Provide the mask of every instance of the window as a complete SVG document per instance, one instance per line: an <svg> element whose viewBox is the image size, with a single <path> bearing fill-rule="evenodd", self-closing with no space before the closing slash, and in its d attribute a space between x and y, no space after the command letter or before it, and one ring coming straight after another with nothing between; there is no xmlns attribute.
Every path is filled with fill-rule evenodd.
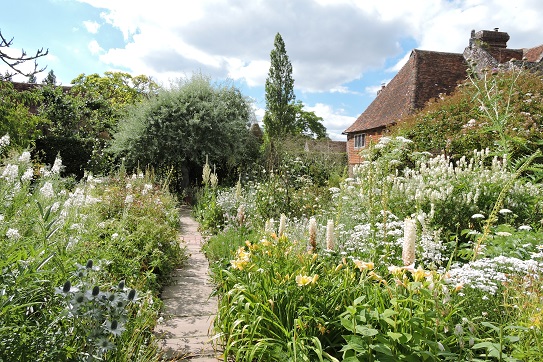
<svg viewBox="0 0 543 362"><path fill-rule="evenodd" d="M366 141L366 134L358 134L354 136L354 148L356 149L365 147Z"/></svg>

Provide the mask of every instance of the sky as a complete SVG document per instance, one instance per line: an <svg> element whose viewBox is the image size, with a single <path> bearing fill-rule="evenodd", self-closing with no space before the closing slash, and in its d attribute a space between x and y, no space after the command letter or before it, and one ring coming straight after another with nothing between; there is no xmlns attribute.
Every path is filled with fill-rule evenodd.
<svg viewBox="0 0 543 362"><path fill-rule="evenodd" d="M529 48L543 44L543 1L536 0L178 0L1 0L2 6L0 17L0 30L5 37L14 41L9 51L16 55L23 49L30 55L40 48L48 49L49 55L38 60L39 67L47 66L46 71L37 75L38 83L52 69L59 83L67 85L79 75L117 71L127 72L134 76L144 74L166 87L196 73L207 75L218 83L231 82L252 100L257 119L262 120L266 106L264 86L268 73L275 35L280 32L293 68L295 99L303 102L305 109L323 118L329 137L334 140L347 140L343 133L375 98L379 88L390 81L405 62L413 49L461 53L468 44L471 30L492 30L496 28L509 34L508 49ZM6 68L0 65L0 73L4 73Z"/></svg>

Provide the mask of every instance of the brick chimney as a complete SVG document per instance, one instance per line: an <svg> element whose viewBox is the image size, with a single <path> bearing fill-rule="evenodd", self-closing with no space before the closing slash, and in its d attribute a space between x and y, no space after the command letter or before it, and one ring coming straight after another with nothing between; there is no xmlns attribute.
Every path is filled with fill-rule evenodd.
<svg viewBox="0 0 543 362"><path fill-rule="evenodd" d="M470 44L473 38L476 42L485 44L490 47L495 48L507 48L507 42L510 38L507 32L500 32L498 27L492 31L488 30L483 30L476 32L477 33L472 32L472 39L470 39Z"/></svg>

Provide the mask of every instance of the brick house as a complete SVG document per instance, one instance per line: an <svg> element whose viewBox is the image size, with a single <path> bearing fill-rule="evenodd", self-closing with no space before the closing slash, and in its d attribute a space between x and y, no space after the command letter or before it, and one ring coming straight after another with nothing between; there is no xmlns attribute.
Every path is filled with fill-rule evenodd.
<svg viewBox="0 0 543 362"><path fill-rule="evenodd" d="M371 142L377 142L390 125L394 125L403 117L423 108L427 102L442 95L447 95L452 93L458 85L467 79L467 72L470 65L476 73L481 74L487 70L499 67L508 68L521 66L533 69L543 70L543 45L528 49L507 49L507 42L510 37L506 32L500 32L497 28L491 31L483 30L478 32L472 31L468 45L462 54L420 50L416 49L412 51L408 61L388 84L382 86L374 100L352 125L343 132L347 137L347 148L349 171L355 165L362 161L359 152Z"/></svg>

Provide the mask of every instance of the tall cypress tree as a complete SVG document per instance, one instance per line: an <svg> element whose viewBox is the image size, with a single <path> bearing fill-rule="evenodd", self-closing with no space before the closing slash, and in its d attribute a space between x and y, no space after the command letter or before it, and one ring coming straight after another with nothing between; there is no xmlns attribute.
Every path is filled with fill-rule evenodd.
<svg viewBox="0 0 543 362"><path fill-rule="evenodd" d="M265 86L266 110L263 120L266 132L271 139L294 133L296 121L294 107L295 96L293 88L294 80L292 77L292 66L286 51L284 42L280 34L277 32L274 42L274 48L270 54L271 64Z"/></svg>

